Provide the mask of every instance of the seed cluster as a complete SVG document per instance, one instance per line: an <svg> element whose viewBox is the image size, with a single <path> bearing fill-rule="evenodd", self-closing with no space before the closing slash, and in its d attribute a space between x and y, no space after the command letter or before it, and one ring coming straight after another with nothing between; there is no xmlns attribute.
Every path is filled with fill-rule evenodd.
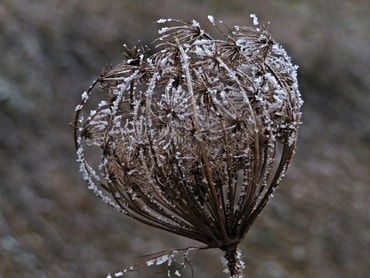
<svg viewBox="0 0 370 278"><path fill-rule="evenodd" d="M157 21L165 26L159 30L160 37L155 42L154 53L145 46L125 47L125 60L121 63L103 71L87 92L83 93L81 102L76 109L75 141L80 168L91 189L106 202L135 219L155 227L202 242L209 246L233 251L265 205L285 173L295 150L302 102L298 88L296 71L284 49L272 39L264 26L242 27L236 26L223 32L210 16L210 22L221 34L222 39L216 39L204 31L196 21L188 22L170 19ZM101 98L97 106L84 116L87 104L93 93ZM89 151L100 156L98 165L89 162L88 155ZM102 92L96 92L94 88L99 82Z"/></svg>

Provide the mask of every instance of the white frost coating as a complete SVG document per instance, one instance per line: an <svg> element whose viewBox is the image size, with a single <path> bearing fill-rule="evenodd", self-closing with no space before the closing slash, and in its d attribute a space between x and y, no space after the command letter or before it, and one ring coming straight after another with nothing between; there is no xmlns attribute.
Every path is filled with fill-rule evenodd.
<svg viewBox="0 0 370 278"><path fill-rule="evenodd" d="M173 20L171 18L165 19L164 20L163 18L158 20L155 22L162 24L168 22Z"/></svg>
<svg viewBox="0 0 370 278"><path fill-rule="evenodd" d="M75 111L78 111L82 109L83 107L83 105L77 105L75 109Z"/></svg>
<svg viewBox="0 0 370 278"><path fill-rule="evenodd" d="M192 20L192 25L195 27L200 27L200 25L198 21L194 20Z"/></svg>
<svg viewBox="0 0 370 278"><path fill-rule="evenodd" d="M216 44L213 41L209 40L200 40L194 44L195 46L195 48L194 53L199 57L203 58L207 57L211 57L215 55L216 48Z"/></svg>
<svg viewBox="0 0 370 278"><path fill-rule="evenodd" d="M118 211L123 212L121 207L109 197L104 194L99 188L96 184L95 181L100 182L100 178L93 168L86 162L84 155L84 149L81 147L79 147L76 153L77 153L77 160L80 164L80 171L83 175L83 179L87 181L88 183L88 188L90 189L106 203L118 210Z"/></svg>
<svg viewBox="0 0 370 278"><path fill-rule="evenodd" d="M214 17L212 15L208 15L208 19L211 24L214 25L215 25Z"/></svg>
<svg viewBox="0 0 370 278"><path fill-rule="evenodd" d="M223 273L228 274L230 273L230 271L228 267L227 266L228 262L224 256L222 256L221 259L223 265L226 266L224 270L223 269Z"/></svg>
<svg viewBox="0 0 370 278"><path fill-rule="evenodd" d="M171 256L169 255L166 255L162 256L156 259L155 261L156 265L160 265L167 262L171 259Z"/></svg>
<svg viewBox="0 0 370 278"><path fill-rule="evenodd" d="M237 249L237 253L238 267L241 269L245 269L246 266L245 265L244 261L242 259L242 254L240 250L241 249Z"/></svg>
<svg viewBox="0 0 370 278"><path fill-rule="evenodd" d="M83 94L81 96L82 100L86 100L90 97L89 96L87 92L86 90L84 93L83 91Z"/></svg>
<svg viewBox="0 0 370 278"><path fill-rule="evenodd" d="M253 24L255 25L259 25L258 17L254 14L250 14L250 18L254 19L253 20Z"/></svg>
<svg viewBox="0 0 370 278"><path fill-rule="evenodd" d="M158 34L160 34L160 35L168 31L168 27L162 27L162 28L158 30Z"/></svg>

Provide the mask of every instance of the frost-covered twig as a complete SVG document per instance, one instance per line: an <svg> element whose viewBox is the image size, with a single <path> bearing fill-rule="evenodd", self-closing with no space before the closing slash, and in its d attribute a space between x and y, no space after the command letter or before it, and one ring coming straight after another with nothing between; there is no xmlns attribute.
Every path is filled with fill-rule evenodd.
<svg viewBox="0 0 370 278"><path fill-rule="evenodd" d="M168 277L174 277L170 275L172 275L180 277L183 270L188 266L192 269L191 261L189 259L190 253L208 249L210 248L206 246L201 247L191 247L179 249L174 249L163 251L156 253L148 255L142 256L140 262L126 268L120 271L113 274L108 274L106 278L118 277L122 277L125 273L130 272L137 271L144 267L161 266L167 266L167 271Z"/></svg>

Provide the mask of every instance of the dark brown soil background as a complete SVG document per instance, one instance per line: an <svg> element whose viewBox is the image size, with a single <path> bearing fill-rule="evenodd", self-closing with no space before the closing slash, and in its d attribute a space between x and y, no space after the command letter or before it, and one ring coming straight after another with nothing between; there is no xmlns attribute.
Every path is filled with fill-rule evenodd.
<svg viewBox="0 0 370 278"><path fill-rule="evenodd" d="M300 68L299 76L302 94L305 100L303 121L297 153L285 179L272 200L258 219L241 246L247 266L247 277L280 278L289 277L365 277L369 274L370 242L370 126L369 122L370 110L370 2L365 0L321 1L277 0L238 0L234 1L210 0L155 1L131 0L46 0L42 1L2 0L0 6L0 277L102 277L134 262L137 256L176 247L186 247L190 241L148 227L121 215L103 203L88 190L78 171L70 123L81 94L105 65L120 62L123 43L150 43L156 36L157 25L153 22L160 18L198 19L206 30L210 27L206 16L210 14L230 25L252 25L249 13L255 12L263 22L271 21L269 29L274 39L283 44ZM193 263L195 277L227 277L222 271L219 251L202 251ZM167 277L164 272L134 273L126 277ZM191 277L190 267L182 277Z"/></svg>

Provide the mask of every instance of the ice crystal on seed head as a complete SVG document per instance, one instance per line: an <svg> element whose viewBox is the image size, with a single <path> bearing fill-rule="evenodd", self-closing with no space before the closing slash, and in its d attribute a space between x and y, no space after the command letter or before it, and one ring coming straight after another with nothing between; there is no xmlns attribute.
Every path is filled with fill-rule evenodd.
<svg viewBox="0 0 370 278"><path fill-rule="evenodd" d="M189 22L172 19L161 19L156 22L166 25L160 29L154 50L150 55L147 47L135 46L131 48L125 45L125 60L121 63L103 71L87 92L82 93L82 102L76 107L75 140L80 169L90 188L105 202L135 219L149 225L202 242L207 246L224 250L228 268L232 277L239 277L244 266L236 247L266 204L283 177L291 161L296 145L302 101L298 87L296 67L282 47L271 36L263 25L259 25L257 17L251 13L254 27L236 26L221 34L221 38L213 38L194 20ZM90 101L96 83L100 83L101 89L106 93L95 96L102 98L85 119L82 115L86 103ZM172 257L163 256L147 262L148 265L171 261ZM212 16L208 16L209 22L220 31ZM97 166L91 161L99 154Z"/></svg>
<svg viewBox="0 0 370 278"><path fill-rule="evenodd" d="M254 14L250 14L250 18L254 19L253 20L253 25L257 26L258 25L259 25L258 17Z"/></svg>
<svg viewBox="0 0 370 278"><path fill-rule="evenodd" d="M214 17L212 15L208 15L208 19L211 24L214 25L215 25Z"/></svg>

